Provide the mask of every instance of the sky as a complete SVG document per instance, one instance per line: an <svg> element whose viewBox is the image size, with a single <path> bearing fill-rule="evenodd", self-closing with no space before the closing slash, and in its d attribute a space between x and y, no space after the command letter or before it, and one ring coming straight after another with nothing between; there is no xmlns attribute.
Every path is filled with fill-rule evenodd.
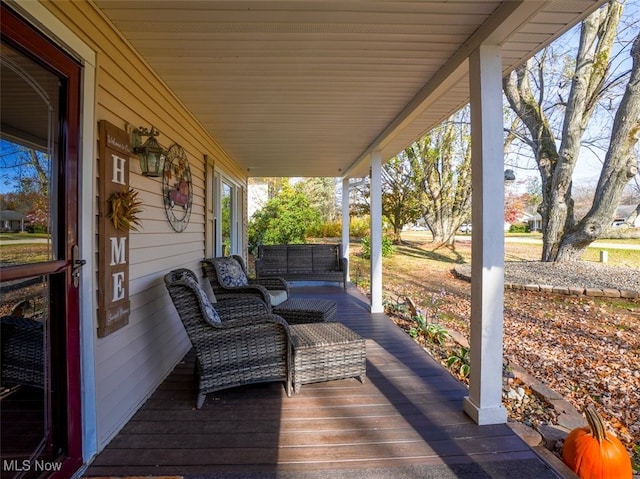
<svg viewBox="0 0 640 479"><path fill-rule="evenodd" d="M585 135L579 158L573 176L574 184L580 185L597 184L608 144L608 140L615 111L607 111L603 108L599 108L590 123ZM636 36L640 26L640 0L627 0L619 29L619 35L626 44L626 49L622 51L619 45L615 47L612 56L611 77L617 77L630 70L632 61L629 52L629 46L632 39ZM579 24L556 41L553 45L559 45L566 43L577 46L579 39ZM517 168L517 164L513 165L513 159L507 158L507 165L516 167L516 176L520 178L539 175L536 168L530 170ZM600 141L598 146L587 140L604 136L607 141ZM636 158L640 158L640 145L636 145ZM530 149L523 152L523 157L531 155ZM527 166L535 166L532 159ZM618 98L622 95L621 89Z"/></svg>

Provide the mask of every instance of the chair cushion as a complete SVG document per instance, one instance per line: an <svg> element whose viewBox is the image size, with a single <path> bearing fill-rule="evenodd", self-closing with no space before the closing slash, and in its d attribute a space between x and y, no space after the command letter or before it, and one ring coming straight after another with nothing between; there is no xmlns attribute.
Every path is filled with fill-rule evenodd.
<svg viewBox="0 0 640 479"><path fill-rule="evenodd" d="M233 258L227 257L229 258L221 258L216 260L216 267L219 278L221 284L228 287L247 286L248 284L248 280L238 261Z"/></svg>
<svg viewBox="0 0 640 479"><path fill-rule="evenodd" d="M205 292L201 287L198 282L188 275L183 275L181 279L195 291L198 298L205 321L210 324L215 325L221 324L221 319L217 312L209 300Z"/></svg>
<svg viewBox="0 0 640 479"><path fill-rule="evenodd" d="M269 290L270 301L272 306L274 306L278 305L282 303L288 299L287 292L284 290Z"/></svg>

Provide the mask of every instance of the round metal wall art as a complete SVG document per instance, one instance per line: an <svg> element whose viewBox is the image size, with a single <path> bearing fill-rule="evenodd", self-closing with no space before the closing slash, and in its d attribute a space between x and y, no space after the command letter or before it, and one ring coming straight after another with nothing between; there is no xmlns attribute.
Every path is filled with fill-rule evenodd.
<svg viewBox="0 0 640 479"><path fill-rule="evenodd" d="M165 160L163 174L163 191L165 211L169 222L176 232L181 232L185 230L189 222L192 208L193 194L192 179L187 157L182 147L177 144L173 144L169 149Z"/></svg>

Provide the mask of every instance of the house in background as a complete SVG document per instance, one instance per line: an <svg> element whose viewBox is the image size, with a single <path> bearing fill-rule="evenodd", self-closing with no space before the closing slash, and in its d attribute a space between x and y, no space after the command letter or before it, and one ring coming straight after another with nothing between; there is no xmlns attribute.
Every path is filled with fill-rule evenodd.
<svg viewBox="0 0 640 479"><path fill-rule="evenodd" d="M624 226L637 228L640 227L640 217L638 214L638 205L621 205L616 209L616 213L612 223L614 227ZM530 232L542 232L542 219L540 214L536 212L537 213L526 213L522 220L525 224L529 225Z"/></svg>
<svg viewBox="0 0 640 479"><path fill-rule="evenodd" d="M619 205L616 212L613 224L616 226L620 226L624 225L635 228L640 228L640 205Z"/></svg>
<svg viewBox="0 0 640 479"><path fill-rule="evenodd" d="M530 213L532 212L528 212L524 214L524 215L521 221L529 226L529 231L534 232L542 232L542 218L540 214L536 212Z"/></svg>
<svg viewBox="0 0 640 479"><path fill-rule="evenodd" d="M0 210L0 232L20 232L24 231L25 223L25 216L18 212L13 210Z"/></svg>
<svg viewBox="0 0 640 479"><path fill-rule="evenodd" d="M49 474L71 478L113 439L191 347L162 281L165 272L184 267L199 271L202 258L230 253L247 255L247 177L339 177L343 183L343 245L348 246L348 179L371 176L371 312L382 313L381 224L381 165L470 100L472 115L474 225L471 344L473 376L463 410L479 424L505 423L507 413L501 405L503 246L489 235L503 228L502 98L501 78L606 2L599 0L502 1L496 0L407 2L278 2L228 1L1 0L2 69L1 140L49 155L54 162L48 174L51 236L43 255L0 267L3 307L27 294L41 307L39 317L27 325L42 346L31 362L41 380L2 400L17 406L30 399L34 415L26 436L22 416L3 416L2 458L11 443L13 462L40 460L56 466ZM108 218L116 198L132 189L141 201L138 231L121 230ZM155 162L153 138L167 153L163 166ZM178 184L181 204L168 200Z"/></svg>

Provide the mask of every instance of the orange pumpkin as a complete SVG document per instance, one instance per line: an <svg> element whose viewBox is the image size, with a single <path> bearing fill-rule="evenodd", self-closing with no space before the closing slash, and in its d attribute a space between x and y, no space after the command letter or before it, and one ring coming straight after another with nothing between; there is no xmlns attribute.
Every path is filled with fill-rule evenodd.
<svg viewBox="0 0 640 479"><path fill-rule="evenodd" d="M589 427L576 428L570 432L565 441L562 452L563 461L582 479L630 479L632 475L631 460L625 448L618 438L605 430L604 423L593 406L589 405L585 409L585 414Z"/></svg>

